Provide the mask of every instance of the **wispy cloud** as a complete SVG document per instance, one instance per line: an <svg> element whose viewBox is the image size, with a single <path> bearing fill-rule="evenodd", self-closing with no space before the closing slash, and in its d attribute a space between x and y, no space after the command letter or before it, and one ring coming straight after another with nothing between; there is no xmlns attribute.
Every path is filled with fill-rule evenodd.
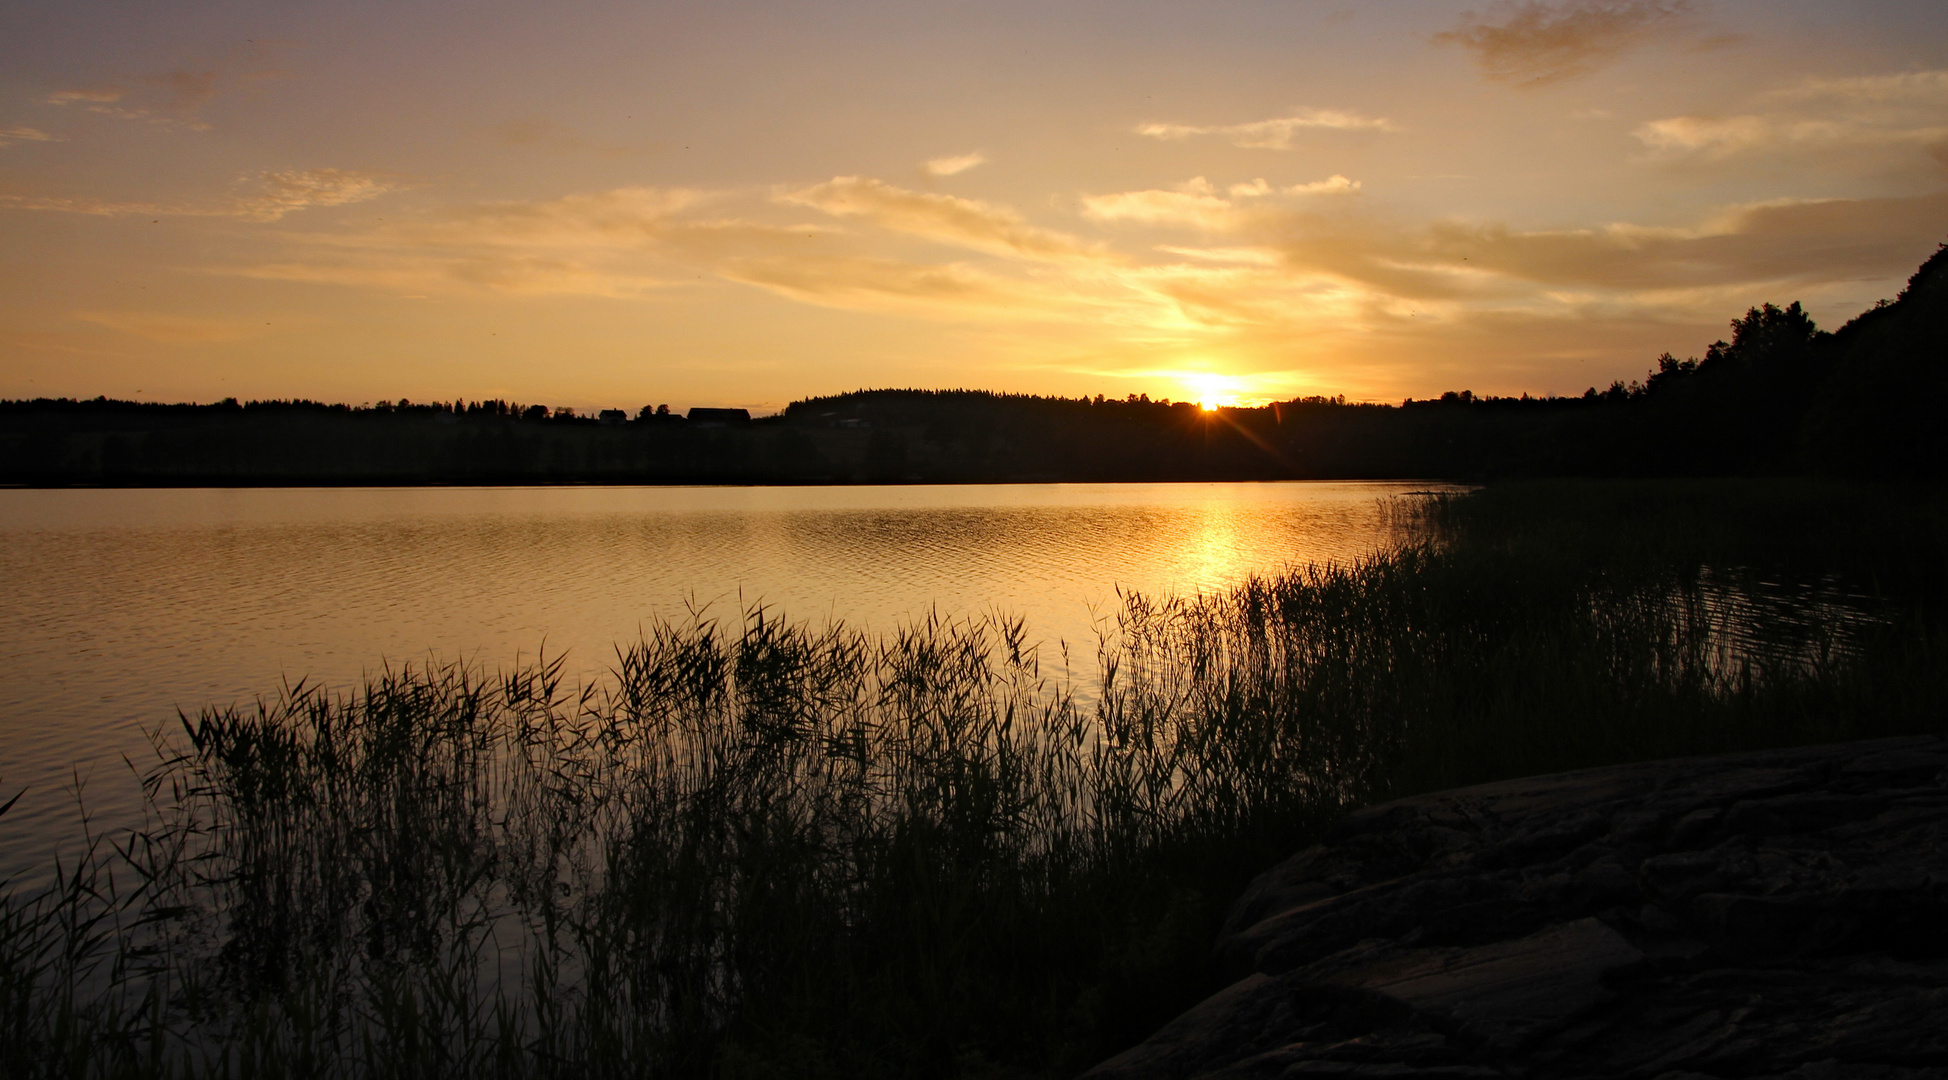
<svg viewBox="0 0 1948 1080"><path fill-rule="evenodd" d="M1360 200L1278 197L1321 187L1344 193L1354 185L1341 179L1280 189L1256 181L1223 189L1199 177L1172 190L1155 189L1090 196L1082 202L1084 215L1107 224L1184 229L1227 237L1223 247L1160 247L1154 250L1207 264L1276 265L1286 282L1334 281L1383 307L1458 304L1473 310L1560 310L1576 294L1654 308L1673 291L1718 290L1858 281L1897 275L1934 239L1948 232L1948 191L1915 197L1771 201L1727 207L1684 228L1616 223L1586 228L1522 230L1498 222L1432 221L1417 224Z"/></svg>
<svg viewBox="0 0 1948 1080"><path fill-rule="evenodd" d="M125 87L113 86L72 89L57 92L44 99L46 105L73 106L94 114L130 121L142 121L161 127L200 131L210 130L211 125L193 115L214 93L214 75L174 72L148 80L139 103L129 100L131 94Z"/></svg>
<svg viewBox="0 0 1948 1080"><path fill-rule="evenodd" d="M723 253L751 251L750 227L737 222L684 220L680 215L712 203L713 194L693 189L632 187L545 200L493 202L397 217L345 231L319 231L291 235L287 255L226 270L245 277L377 289L410 295L488 293L519 296L579 295L622 299L637 298L679 283L672 273L658 273L644 264L660 257L690 258L708 265ZM774 244L781 242L773 229L764 238Z"/></svg>
<svg viewBox="0 0 1948 1080"><path fill-rule="evenodd" d="M610 247L637 247L665 235L678 214L706 205L713 195L699 189L634 186L544 200L495 202L459 207L434 217L396 223L379 233L405 244L443 247L480 245L562 249Z"/></svg>
<svg viewBox="0 0 1948 1080"><path fill-rule="evenodd" d="M1100 252L1074 237L1026 223L1016 211L977 200L903 189L869 177L846 176L779 196L782 202L812 207L838 217L866 217L882 227L944 243L992 253L1020 255L1040 259L1094 258Z"/></svg>
<svg viewBox="0 0 1948 1080"><path fill-rule="evenodd" d="M470 256L442 253L368 252L359 257L321 257L313 252L306 258L261 262L224 271L245 278L380 290L400 295L415 296L486 291L503 296L577 296L632 300L676 284L668 278L594 266L571 259L516 255L504 252Z"/></svg>
<svg viewBox="0 0 1948 1080"><path fill-rule="evenodd" d="M1939 108L1948 101L1948 70L1925 70L1876 75L1834 78L1813 78L1761 95L1764 100L1791 103L1813 103L1858 108L1880 106Z"/></svg>
<svg viewBox="0 0 1948 1080"><path fill-rule="evenodd" d="M1305 196L1316 195L1343 195L1357 193L1361 187L1361 181L1351 180L1342 175L1335 174L1325 179L1304 184L1294 185L1283 189L1284 194Z"/></svg>
<svg viewBox="0 0 1948 1080"><path fill-rule="evenodd" d="M1218 136L1228 139L1241 148L1292 150L1296 135L1308 131L1355 132L1361 131L1394 132L1400 129L1385 117L1369 117L1355 112L1331 109L1299 108L1286 117L1228 125L1204 126L1167 123L1147 123L1138 126L1134 131L1145 136L1162 140L1175 140L1198 136Z"/></svg>
<svg viewBox="0 0 1948 1080"><path fill-rule="evenodd" d="M74 103L89 104L110 104L121 101L127 91L117 85L79 88L55 92L46 99L46 103L54 105L65 105Z"/></svg>
<svg viewBox="0 0 1948 1080"><path fill-rule="evenodd" d="M1684 116L1653 120L1640 125L1632 134L1651 150L1672 153L1701 152L1716 156L1724 156L1753 148L1770 141L1780 134L1765 118L1750 115L1728 117Z"/></svg>
<svg viewBox="0 0 1948 1080"><path fill-rule="evenodd" d="M735 216L703 216L753 192L628 188L544 200L491 203L399 217L351 230L285 234L290 253L224 271L248 277L378 289L409 294L575 295L630 299L694 283L702 277L760 288L802 303L937 318L1043 318L1076 310L1071 276L1100 253L1074 238L1032 226L1007 207L906 190L871 178L840 177L821 185L770 195L769 205L810 207L883 230L876 238L825 224L772 223ZM969 266L956 259L916 262L875 251L890 235L918 237L1003 258L1000 268Z"/></svg>
<svg viewBox="0 0 1948 1080"><path fill-rule="evenodd" d="M1048 297L1038 296L1020 282L958 264L931 265L871 256L759 256L729 260L719 270L725 278L765 288L798 300L828 306L870 310L894 309L937 316L962 316L973 310L1021 316L1045 306Z"/></svg>
<svg viewBox="0 0 1948 1080"><path fill-rule="evenodd" d="M283 43L255 39L228 51L217 61L129 78L117 83L62 88L42 100L48 105L74 108L117 119L143 122L167 128L204 131L212 126L197 115L220 94L235 93L281 74L269 61Z"/></svg>
<svg viewBox="0 0 1948 1080"><path fill-rule="evenodd" d="M202 203L169 204L155 201L102 199L85 196L42 196L0 195L0 207L22 210L77 214L106 217L133 216L168 217L231 217L260 222L276 222L288 214L316 207L337 206L369 200L404 187L397 179L370 173L328 168L324 169L267 171L244 179L245 190L228 198Z"/></svg>
<svg viewBox="0 0 1948 1080"><path fill-rule="evenodd" d="M1361 188L1360 182L1337 174L1323 180L1281 187L1274 186L1262 178L1230 185L1221 195L1217 186L1204 177L1195 177L1171 190L1153 189L1088 196L1083 198L1083 214L1097 221L1192 227L1207 231L1231 231L1247 222L1266 198L1281 196L1299 198L1356 194Z"/></svg>
<svg viewBox="0 0 1948 1080"><path fill-rule="evenodd" d="M1685 115L1655 119L1639 125L1632 133L1654 157L1670 160L1697 159L1715 161L1760 154L1814 155L1826 168L1899 167L1917 162L1916 151L1933 152L1948 145L1948 71L1923 71L1886 75L1809 80L1758 95L1747 102L1749 111L1728 115Z"/></svg>
<svg viewBox="0 0 1948 1080"><path fill-rule="evenodd" d="M214 216L213 212L204 208L172 207L160 203L123 200L106 200L83 196L39 196L0 194L0 208L28 211L67 213L105 217L130 216Z"/></svg>
<svg viewBox="0 0 1948 1080"><path fill-rule="evenodd" d="M209 126L198 121L175 117L158 115L149 108L123 103L128 94L125 88L118 86L98 86L57 91L43 100L45 104L63 107L72 106L94 114L125 120L146 121L160 125L206 130Z"/></svg>
<svg viewBox="0 0 1948 1080"><path fill-rule="evenodd" d="M1616 60L1629 50L1672 33L1689 23L1698 6L1690 0L1626 0L1619 2L1587 0L1559 3L1528 0L1494 6L1487 15L1466 12L1458 26L1433 36L1435 43L1458 45L1472 54L1484 78L1522 86L1540 87L1581 76Z"/></svg>
<svg viewBox="0 0 1948 1080"><path fill-rule="evenodd" d="M1297 217L1266 223L1268 245L1283 251L1289 266L1325 269L1404 297L1541 296L1566 290L1597 290L1619 295L1702 288L1849 281L1896 275L1916 260L1917 251L1948 230L1948 191L1915 197L1773 201L1728 207L1687 227L1650 227L1621 223L1583 229L1519 230L1495 222L1437 222L1414 228L1376 218L1322 220Z"/></svg>
<svg viewBox="0 0 1948 1080"><path fill-rule="evenodd" d="M57 142L66 141L64 137L55 135L28 126L0 127L0 149L15 142Z"/></svg>
<svg viewBox="0 0 1948 1080"><path fill-rule="evenodd" d="M1200 248L1166 245L1158 245L1156 250L1205 262L1232 263L1274 267L1281 260L1277 252L1266 248L1249 247Z"/></svg>
<svg viewBox="0 0 1948 1080"><path fill-rule="evenodd" d="M1012 206L908 190L871 177L848 176L793 190L622 188L538 200L485 203L273 231L277 254L219 273L417 295L521 297L582 296L640 302L713 283L751 287L799 304L964 325L1011 341L1019 356L1113 356L1123 369L1175 370L1191 357L1247 357L1293 384L1316 378L1308 356L1347 388L1398 377L1380 372L1406 352L1434 350L1457 362L1456 378L1542 357L1611 357L1685 346L1669 329L1689 319L1708 334L1729 307L1842 283L1899 276L1918 256L1916 239L1948 231L1948 193L1904 199L1781 201L1729 206L1680 227L1615 223L1582 228L1520 229L1502 222L1412 219L1361 195L1356 181L1339 175L1291 185L1258 178L1221 184L1199 176L1176 187L1087 196L1080 216L1110 227L1102 245L1032 223ZM288 203L312 205L356 189L326 183L321 194L300 183ZM1215 243L1158 244L1152 229L1193 231L1222 238ZM187 325L149 330L190 336L203 330ZM831 218L793 222L807 207ZM1145 230L1131 244L1119 227Z"/></svg>
<svg viewBox="0 0 1948 1080"><path fill-rule="evenodd" d="M316 207L337 206L366 201L396 190L402 186L397 180L375 174L341 169L325 169L266 171L256 178L257 190L234 201L232 214L256 221L276 221L287 214Z"/></svg>
<svg viewBox="0 0 1948 1080"><path fill-rule="evenodd" d="M59 91L44 99L46 104L57 106L73 106L94 114L130 121L143 121L157 126L200 131L210 130L210 125L191 114L209 98L208 94L197 95L191 88L164 86L161 93L146 95L153 100L143 104L128 103L129 91L121 86L102 86Z"/></svg>
<svg viewBox="0 0 1948 1080"><path fill-rule="evenodd" d="M1187 226L1209 231L1223 231L1232 228L1238 220L1238 208L1231 200L1218 195L1212 185L1201 176L1170 190L1152 189L1085 196L1082 204L1084 216L1103 222L1125 222L1138 224Z"/></svg>
<svg viewBox="0 0 1948 1080"><path fill-rule="evenodd" d="M965 154L932 158L923 163L922 169L925 174L932 177L945 177L961 173L986 163L988 158L981 151Z"/></svg>

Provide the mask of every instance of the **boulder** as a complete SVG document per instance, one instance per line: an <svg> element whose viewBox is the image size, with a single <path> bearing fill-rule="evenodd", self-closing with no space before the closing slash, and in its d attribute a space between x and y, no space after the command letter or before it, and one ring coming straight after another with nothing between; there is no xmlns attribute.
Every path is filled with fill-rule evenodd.
<svg viewBox="0 0 1948 1080"><path fill-rule="evenodd" d="M1446 791L1371 807L1343 818L1320 843L1262 874L1233 906L1216 944L1215 961L1229 985L1136 1046L1088 1072L1090 1080L1241 1080L1278 1077L1625 1077L1649 1080L1780 1077L1803 1079L1948 1077L1948 739L1927 736L1595 769Z"/></svg>

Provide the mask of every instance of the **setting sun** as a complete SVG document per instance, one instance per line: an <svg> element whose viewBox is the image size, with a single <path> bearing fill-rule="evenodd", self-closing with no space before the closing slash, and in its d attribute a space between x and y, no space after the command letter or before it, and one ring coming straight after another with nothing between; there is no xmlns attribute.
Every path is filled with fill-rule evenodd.
<svg viewBox="0 0 1948 1080"><path fill-rule="evenodd" d="M1196 401L1205 412L1214 411L1221 407L1238 405L1237 395L1241 380L1236 377L1212 372L1186 372L1178 376L1179 381L1185 386L1191 399Z"/></svg>

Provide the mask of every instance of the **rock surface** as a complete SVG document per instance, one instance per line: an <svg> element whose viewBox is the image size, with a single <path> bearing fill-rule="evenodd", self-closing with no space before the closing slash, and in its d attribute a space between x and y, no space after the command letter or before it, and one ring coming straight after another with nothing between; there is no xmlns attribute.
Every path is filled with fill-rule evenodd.
<svg viewBox="0 0 1948 1080"><path fill-rule="evenodd" d="M1230 985L1133 1048L1089 1071L1088 1080L1254 1080L1275 1077L1380 1077L1883 1078L1948 1077L1948 739L1919 737L1600 769L1453 790L1372 807L1341 820L1322 842L1261 875L1232 908L1216 949Z"/></svg>

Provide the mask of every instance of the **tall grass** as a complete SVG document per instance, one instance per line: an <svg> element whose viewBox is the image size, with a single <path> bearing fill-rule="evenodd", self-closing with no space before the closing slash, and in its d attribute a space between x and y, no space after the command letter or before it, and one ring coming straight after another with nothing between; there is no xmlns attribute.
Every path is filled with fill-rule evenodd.
<svg viewBox="0 0 1948 1080"><path fill-rule="evenodd" d="M554 662L494 676L463 666L390 670L350 696L299 685L248 709L209 709L157 734L146 827L92 847L50 890L0 898L0 1067L15 1076L1050 1076L1071 1073L1133 1041L1207 991L1204 957L1216 919L1245 880L1361 801L1456 783L1620 760L1941 727L1941 498L1855 489L1584 485L1492 490L1423 503L1401 548L1353 566L1305 567L1198 599L1127 597L1087 687L1049 678L1020 622L925 620L887 635L779 622L767 613L652 627L595 690L565 694ZM1780 521L1831 534L1810 544Z"/></svg>

